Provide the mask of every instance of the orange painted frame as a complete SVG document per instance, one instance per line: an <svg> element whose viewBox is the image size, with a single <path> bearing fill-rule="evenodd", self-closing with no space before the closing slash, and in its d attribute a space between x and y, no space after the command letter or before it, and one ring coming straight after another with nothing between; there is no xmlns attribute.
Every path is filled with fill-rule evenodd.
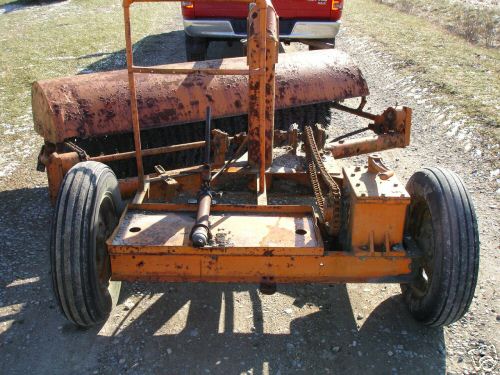
<svg viewBox="0 0 500 375"><path fill-rule="evenodd" d="M162 254L159 247L155 247L155 253L148 252L148 248L135 248L132 253L112 244L112 241L123 224L124 213L116 230L107 242L111 260L112 280L140 280L170 282L248 282L252 283L271 282L285 283L302 282L332 283L337 282L404 282L409 280L412 274L412 259L405 251L384 253L364 251L347 252L343 251L324 251L320 256L316 250L309 255L264 255L239 255L233 251L224 253L221 249L212 252L202 248L191 247L182 254L182 249L177 253L170 253L167 247ZM296 213L312 212L312 208L307 206L258 206L236 205L214 205L214 211L245 213L281 213L285 215ZM146 203L144 204L130 204L127 209L151 211L196 211L196 205L181 205ZM318 239L322 241L321 234L317 232Z"/></svg>

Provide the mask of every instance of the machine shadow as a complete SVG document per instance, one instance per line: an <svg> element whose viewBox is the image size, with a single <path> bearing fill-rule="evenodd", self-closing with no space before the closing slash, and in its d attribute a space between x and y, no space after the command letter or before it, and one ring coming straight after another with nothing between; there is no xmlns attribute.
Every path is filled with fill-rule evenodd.
<svg viewBox="0 0 500 375"><path fill-rule="evenodd" d="M147 36L135 43L133 47L134 53L134 64L141 66L149 66L185 62L186 58L184 44L184 37L185 33L182 29L165 33L152 35ZM80 71L80 74L117 70L126 68L126 60L125 49L106 54L94 54L82 56L79 59L86 59L103 55L103 58L90 64ZM238 41L233 42L229 47L226 42L211 42L208 52L208 59L217 59L231 57L243 56L244 52L242 44Z"/></svg>
<svg viewBox="0 0 500 375"><path fill-rule="evenodd" d="M148 364L149 371L160 373L167 368L169 373L184 374L213 373L220 374L246 373L251 370L255 374L326 373L445 373L445 359L443 330L422 327L412 320L399 297L392 297L380 304L360 327L355 319L346 285L283 285L278 291L294 304L292 309L275 303L274 297L260 294L256 286L244 284L239 285L175 284L153 284L133 283L126 286L128 295L142 296L136 301L143 305L141 313L126 304L116 307L125 310L100 330L98 341L109 347L107 355L125 356L128 366L133 366L137 356L135 352L123 353L122 349L109 346L109 342L137 342L142 356L140 361ZM145 369L127 367L130 373L140 373ZM291 310L298 317L293 320ZM248 302L242 307L242 301Z"/></svg>
<svg viewBox="0 0 500 375"><path fill-rule="evenodd" d="M7 332L11 337L15 337L15 328L24 323L25 312L29 304L42 299L39 291L50 288L49 264L47 247L49 234L48 228L52 218L52 210L49 203L48 192L46 188L23 188L4 191L0 191L0 209L2 213L0 219L0 342ZM52 301L49 306L54 307Z"/></svg>
<svg viewBox="0 0 500 375"><path fill-rule="evenodd" d="M51 287L49 257L47 249L52 212L45 187L0 192L0 208L4 214L0 218L0 261L7 266L0 276L0 310L16 305L20 308L0 316L0 323L8 326L0 334L0 341L5 357L0 362L13 367L13 373L23 373L23 362L16 358L16 346L28 333L32 342L51 342L44 352L28 345L25 352L36 359L49 355L54 358L50 371L56 374L68 359L59 352L62 345L68 354L77 352L96 357L105 373L124 373L141 374L146 371L154 373L191 374L205 373L228 374L247 372L253 369L253 374L328 373L445 373L445 348L442 330L423 327L412 320L398 294L381 302L363 322L358 320L353 307L365 298L360 287L340 285L279 285L278 292L282 295L268 296L260 294L256 285L240 284L186 284L124 283L119 304L106 324L87 330L76 329L60 315ZM13 285L13 281L33 279L29 283ZM77 356L72 360L77 367L79 362ZM123 358L126 362L119 366L118 360Z"/></svg>

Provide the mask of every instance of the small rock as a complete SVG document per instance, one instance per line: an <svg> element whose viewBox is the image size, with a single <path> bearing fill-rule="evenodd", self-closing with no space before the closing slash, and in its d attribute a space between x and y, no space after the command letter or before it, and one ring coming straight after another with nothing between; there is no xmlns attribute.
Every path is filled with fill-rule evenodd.
<svg viewBox="0 0 500 375"><path fill-rule="evenodd" d="M285 313L289 315L291 315L293 312L294 311L290 308L288 308L284 310Z"/></svg>
<svg viewBox="0 0 500 375"><path fill-rule="evenodd" d="M198 330L196 329L194 329L190 331L190 336L193 337L197 337L198 335Z"/></svg>
<svg viewBox="0 0 500 375"><path fill-rule="evenodd" d="M172 353L172 349L171 348L167 348L167 350L166 350L168 355L171 355Z"/></svg>
<svg viewBox="0 0 500 375"><path fill-rule="evenodd" d="M341 348L340 346L336 346L332 348L332 351L334 352L338 352L342 349Z"/></svg>
<svg viewBox="0 0 500 375"><path fill-rule="evenodd" d="M392 357L394 353L391 351L389 351L387 352L388 356Z"/></svg>
<svg viewBox="0 0 500 375"><path fill-rule="evenodd" d="M119 364L123 365L126 361L125 358L121 358L119 361Z"/></svg>

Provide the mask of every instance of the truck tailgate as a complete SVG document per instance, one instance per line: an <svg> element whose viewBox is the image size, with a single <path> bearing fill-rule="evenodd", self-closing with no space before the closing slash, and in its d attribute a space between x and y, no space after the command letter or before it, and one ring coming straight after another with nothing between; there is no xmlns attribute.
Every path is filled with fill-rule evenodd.
<svg viewBox="0 0 500 375"><path fill-rule="evenodd" d="M287 19L324 19L331 19L332 0L274 0L273 4L280 18ZM246 18L248 14L248 4L244 3L224 2L215 2L211 3L205 2L198 2L194 4L194 12L195 18Z"/></svg>

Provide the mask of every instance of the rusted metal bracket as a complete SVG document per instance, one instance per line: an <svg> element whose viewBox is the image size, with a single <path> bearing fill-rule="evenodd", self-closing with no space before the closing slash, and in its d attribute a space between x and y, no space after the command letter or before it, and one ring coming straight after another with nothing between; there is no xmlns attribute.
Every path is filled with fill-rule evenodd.
<svg viewBox="0 0 500 375"><path fill-rule="evenodd" d="M89 156L86 152L86 151L81 148L73 143L74 142L67 141L63 143L65 144L64 145L69 148L73 151L77 153L81 161L89 160Z"/></svg>
<svg viewBox="0 0 500 375"><path fill-rule="evenodd" d="M346 141L342 140L329 144L327 148L336 159L349 157L381 151L394 148L403 148L409 145L410 141L411 123L412 110L407 107L388 108L380 115L374 115L363 111L359 109L354 109L335 103L335 108L366 118L370 119L374 121L369 127L376 135L371 137L365 137Z"/></svg>
<svg viewBox="0 0 500 375"><path fill-rule="evenodd" d="M377 154L373 154L368 157L368 171L372 173L376 173L381 180L387 180L394 176L394 171L390 169L385 165L381 156Z"/></svg>
<svg viewBox="0 0 500 375"><path fill-rule="evenodd" d="M226 156L228 149L230 145L230 138L228 134L218 129L214 129L211 131L212 139L212 151L214 156L211 164L215 167L220 167L225 164Z"/></svg>

